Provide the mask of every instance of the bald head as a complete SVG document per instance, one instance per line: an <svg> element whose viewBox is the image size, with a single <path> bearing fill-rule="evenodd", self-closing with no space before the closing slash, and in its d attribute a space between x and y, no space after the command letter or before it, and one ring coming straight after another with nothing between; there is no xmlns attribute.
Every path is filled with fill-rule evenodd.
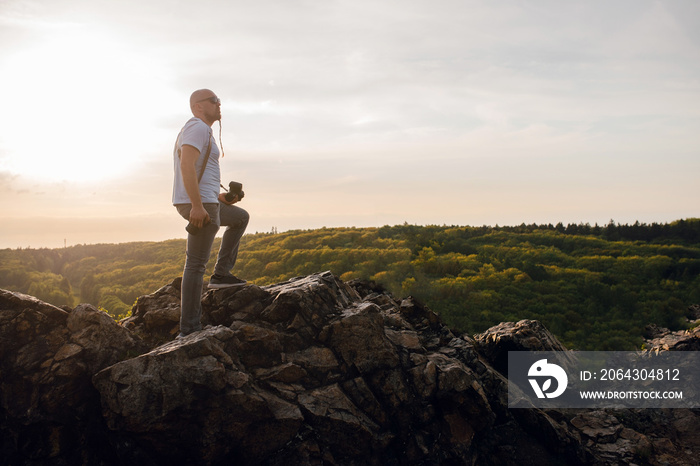
<svg viewBox="0 0 700 466"><path fill-rule="evenodd" d="M221 119L221 115L220 106L221 102L214 92L208 89L200 89L193 92L190 97L190 107L193 115L196 117L201 119L209 125L213 124L213 122Z"/></svg>
<svg viewBox="0 0 700 466"><path fill-rule="evenodd" d="M211 97L215 97L214 92L208 89L200 89L193 92L190 97L190 106L194 114L194 108L195 104L205 100Z"/></svg>

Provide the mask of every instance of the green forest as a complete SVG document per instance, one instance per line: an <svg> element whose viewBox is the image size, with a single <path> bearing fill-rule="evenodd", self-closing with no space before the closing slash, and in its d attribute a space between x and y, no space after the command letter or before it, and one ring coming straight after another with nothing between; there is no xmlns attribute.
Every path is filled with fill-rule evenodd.
<svg viewBox="0 0 700 466"><path fill-rule="evenodd" d="M326 228L275 233L260 233L244 235L234 274L260 286L280 282L290 278L328 270L345 280L359 278L373 281L398 297L414 296L439 313L445 322L459 332L475 334L503 321L539 319L569 348L583 350L629 350L641 347L645 325L652 323L675 330L687 328L687 306L700 303L700 218L667 223L621 225L612 221L603 226L585 224L529 225L494 227L396 225L377 228ZM100 307L117 319L127 315L138 296L151 293L181 275L184 264L185 239L160 242L84 245L58 249L0 249L0 287L29 294L56 305L72 307L84 301ZM218 247L218 237L208 266L210 275Z"/></svg>

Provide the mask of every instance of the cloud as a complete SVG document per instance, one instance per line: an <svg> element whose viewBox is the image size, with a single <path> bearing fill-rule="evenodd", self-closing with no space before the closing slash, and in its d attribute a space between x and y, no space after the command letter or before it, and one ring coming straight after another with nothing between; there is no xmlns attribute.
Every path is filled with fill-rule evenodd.
<svg viewBox="0 0 700 466"><path fill-rule="evenodd" d="M85 2L73 0L34 3L23 1L3 2L0 11L2 50L0 67L22 54L53 68L27 75L25 66L5 75L13 85L1 97L20 110L20 126L5 118L0 143L4 152L0 169L9 170L7 141L18 139L22 151L38 147L51 159L23 158L28 172L10 182L14 189L37 184L31 170L75 170L75 160L88 160L108 175L127 174L100 182L40 183L43 192L61 192L60 198L27 191L12 206L32 213L80 218L101 210L116 216L168 212L170 207L172 141L189 116L188 100L191 90L208 86L223 98L223 177L244 182L252 229L313 227L331 217L342 225L340 209L357 225L408 221L418 223L505 223L506 219L544 222L624 219L618 212L643 212L642 199L651 213L640 220L655 221L663 203L699 216L679 195L688 191L670 178L679 173L691 185L690 173L697 173L700 112L698 2L657 0L500 2L448 0L438 2L343 0L328 2L284 1L259 2L212 0L191 3L156 1ZM67 46L71 42L46 32L73 32L79 47L62 46L46 60L31 52L52 41ZM60 90L80 82L90 90L84 102L62 97ZM61 103L81 109L72 119L60 111L44 109L53 93ZM60 65L82 62L102 67L77 73ZM74 141L88 142L82 159L73 158ZM63 60L65 50L83 50L74 61ZM552 196L568 200L568 206L552 206ZM18 106L36 95L42 105Z"/></svg>
<svg viewBox="0 0 700 466"><path fill-rule="evenodd" d="M15 183L19 176L8 171L0 171L0 191L8 193L15 193L19 192L26 191L26 189L18 189L15 187ZM3 159L0 157L0 161Z"/></svg>

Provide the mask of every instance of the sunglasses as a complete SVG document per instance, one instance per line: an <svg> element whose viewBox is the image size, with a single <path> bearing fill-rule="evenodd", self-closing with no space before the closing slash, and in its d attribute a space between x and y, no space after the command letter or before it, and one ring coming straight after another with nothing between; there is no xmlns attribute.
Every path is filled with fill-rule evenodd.
<svg viewBox="0 0 700 466"><path fill-rule="evenodd" d="M213 104L220 104L221 102L221 101L218 97L214 96L207 98L198 101L195 103L205 102L203 101L208 101Z"/></svg>

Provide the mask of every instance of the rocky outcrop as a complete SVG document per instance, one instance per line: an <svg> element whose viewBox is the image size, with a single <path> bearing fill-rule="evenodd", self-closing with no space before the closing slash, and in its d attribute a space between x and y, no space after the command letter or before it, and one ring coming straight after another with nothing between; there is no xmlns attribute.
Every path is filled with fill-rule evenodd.
<svg viewBox="0 0 700 466"><path fill-rule="evenodd" d="M672 331L666 328L660 327L654 324L647 325L645 332L646 341L644 346L647 351L700 351L700 305L693 305L688 308L686 315L690 328L689 330Z"/></svg>
<svg viewBox="0 0 700 466"><path fill-rule="evenodd" d="M662 436L645 429L641 413L543 411L536 409L509 409L502 360L509 348L565 350L555 338L535 320L501 325L474 337L453 334L433 312L412 298L397 299L368 282L342 282L328 272L265 287L250 285L203 293L204 330L178 339L179 279L136 301L131 317L118 324L97 309L84 304L69 312L16 293L0 292L0 432L3 464L71 464L110 465L133 464L358 464L622 464L629 462L660 464L667 454L680 461L700 451L690 432L697 426L697 413L674 411L672 425Z"/></svg>
<svg viewBox="0 0 700 466"><path fill-rule="evenodd" d="M648 326L647 331L651 333L652 337L646 340L645 349L649 351L700 351L700 326L687 330L671 331L668 329L655 326Z"/></svg>
<svg viewBox="0 0 700 466"><path fill-rule="evenodd" d="M568 415L570 425L578 431L585 446L592 451L600 464L611 465L631 464L646 465L675 465L689 466L698 464L697 458L700 451L700 414L697 410L681 409L606 409L604 410L572 410Z"/></svg>
<svg viewBox="0 0 700 466"><path fill-rule="evenodd" d="M70 313L29 296L0 290L0 436L2 440L0 458L1 464L37 464L55 459L56 464L102 464L100 449L107 443L99 409L99 395L91 383L93 375L103 368L144 352L148 349L142 342L104 313L89 305L80 305Z"/></svg>
<svg viewBox="0 0 700 466"><path fill-rule="evenodd" d="M518 322L504 322L489 329L485 332L474 336L480 352L500 373L507 376L509 351L542 351L559 352L563 355L559 363L567 366L567 350L539 321L531 320L522 320Z"/></svg>

